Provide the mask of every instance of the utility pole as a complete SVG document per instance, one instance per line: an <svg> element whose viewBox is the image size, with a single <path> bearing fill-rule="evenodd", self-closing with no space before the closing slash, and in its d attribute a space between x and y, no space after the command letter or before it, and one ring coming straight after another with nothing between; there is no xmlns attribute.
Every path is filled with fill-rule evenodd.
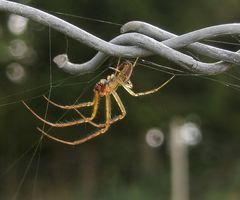
<svg viewBox="0 0 240 200"><path fill-rule="evenodd" d="M187 146L183 141L181 131L183 124L181 120L174 120L171 125L170 130L170 145L171 167L171 175L172 189L172 193L171 191L172 196L171 200L189 200L189 188L188 159L188 151Z"/></svg>
<svg viewBox="0 0 240 200"><path fill-rule="evenodd" d="M195 123L189 122L185 122L180 119L175 119L170 126L170 145L171 167L172 196L171 200L189 200L189 169L188 150L188 146L192 146L196 145L200 142L202 137L200 129Z"/></svg>

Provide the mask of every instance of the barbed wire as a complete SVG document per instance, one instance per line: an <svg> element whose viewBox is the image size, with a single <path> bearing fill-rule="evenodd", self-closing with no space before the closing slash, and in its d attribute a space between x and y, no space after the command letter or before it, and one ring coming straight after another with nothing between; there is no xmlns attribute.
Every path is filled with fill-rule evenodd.
<svg viewBox="0 0 240 200"><path fill-rule="evenodd" d="M157 55L165 58L186 69L196 72L210 75L211 74L219 74L229 69L234 65L240 65L240 54L238 53L208 45L199 43L200 41L218 36L240 34L240 24L236 23L213 26L187 33L179 36L144 22L136 21L128 22L121 27L121 34L117 36L108 42L101 39L59 18L32 7L17 3L4 0L0 0L0 10L2 10L17 14L48 26L61 32L67 36L72 38L98 51L99 51L93 58L86 62L81 64L75 64L69 61L67 54L60 54L54 58L54 62L64 71L71 74L82 74L90 72L96 69L103 64L106 59L110 56L129 58L140 57L144 57L152 55ZM215 59L218 62L208 63L196 60L191 56L177 50L184 48L195 53L203 55L207 57Z"/></svg>

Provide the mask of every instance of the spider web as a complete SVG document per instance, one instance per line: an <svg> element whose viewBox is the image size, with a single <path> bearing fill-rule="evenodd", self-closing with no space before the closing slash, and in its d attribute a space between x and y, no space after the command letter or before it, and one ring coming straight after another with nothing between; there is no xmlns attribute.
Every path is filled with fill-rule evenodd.
<svg viewBox="0 0 240 200"><path fill-rule="evenodd" d="M177 67L178 66L171 67L159 64L160 63L145 59L141 59L138 64L141 67L153 70L162 74L173 75L180 77L193 77L198 79L202 79L214 82L222 85L226 87L237 91L238 93L240 90L240 80L238 77L238 71L229 72L225 73L218 78L211 76L205 76L189 72ZM32 152L32 155L26 167L22 177L19 183L14 196L15 200L17 198L20 192L30 168L33 164L35 157L37 157L35 173L33 184L32 196L34 196L35 191L37 187L38 174L41 162L41 153L43 137L42 134L36 143L35 143L22 154L1 174L0 178L8 173L30 152ZM42 85L37 88L28 89L11 95L0 98L2 100L22 94L30 93L41 88L49 87L44 94L47 94L48 98L51 99L53 88L58 88L64 85L66 81L77 78L78 76L69 77L55 81L53 80L52 65L52 48L51 29L49 26L49 80L48 84ZM56 12L54 13L93 21L98 22L120 26L122 24L95 19L82 17L77 15L73 15ZM10 106L21 102L21 100L25 100L23 101L34 99L42 96L42 94L32 97L0 104L0 107ZM70 86L82 84L87 84L92 83L96 80L103 74L108 70L106 69L89 81L85 82L79 82L71 84L65 84L65 86ZM48 101L45 109L44 118L46 119L48 114L49 108L49 103ZM77 97L76 102L79 100L83 93L87 91L90 86L89 86ZM228 44L239 45L238 41L236 42L225 42ZM46 130L45 124L43 122L42 129L48 131L49 129ZM66 45L68 50L68 39L66 39ZM210 42L214 42L218 43L218 41L211 40ZM65 116L63 115L59 117L59 120ZM221 80L227 77L227 80Z"/></svg>
<svg viewBox="0 0 240 200"><path fill-rule="evenodd" d="M49 41L49 81L47 84L41 85L37 87L31 88L2 97L0 97L0 102L5 102L0 104L0 109L10 107L13 105L21 103L21 101L30 101L36 99L41 98L44 93L50 100L52 93L53 89L64 87L75 87L79 85L87 85L94 82L99 79L99 77L107 71L107 69L103 70L91 79L86 81L75 81L70 83L66 83L70 80L79 79L79 75L72 76L55 81L53 80L52 63L52 44L51 31L51 27L49 27L49 37L48 35ZM0 175L0 179L2 179L8 175L14 168L30 154L31 154L30 158L23 173L19 183L13 195L13 199L17 199L22 190L22 188L25 182L30 170L34 165L34 161L36 162L35 167L35 173L33 181L32 196L34 197L35 192L37 188L38 174L41 162L41 155L43 136L42 134L38 140L29 148L21 154L10 164L8 166ZM31 96L31 93L43 89L46 91L38 95ZM47 103L44 114L44 118L46 119L48 114L49 106L49 101ZM84 90L80 94L76 101L77 102L82 95L88 90L90 86L86 86ZM30 97L14 100L10 100L20 96L24 96L25 94L29 94ZM68 51L68 39L66 36L66 51ZM43 122L42 127L43 131L46 128ZM60 119L65 116L63 115L59 117L59 121ZM47 129L48 132L51 129ZM44 89L47 88L49 89Z"/></svg>

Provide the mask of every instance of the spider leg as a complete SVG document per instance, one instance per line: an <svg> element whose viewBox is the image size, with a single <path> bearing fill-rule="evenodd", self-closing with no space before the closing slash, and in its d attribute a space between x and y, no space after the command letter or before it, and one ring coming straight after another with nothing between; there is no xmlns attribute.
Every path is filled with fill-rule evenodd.
<svg viewBox="0 0 240 200"><path fill-rule="evenodd" d="M118 107L119 106L121 113L120 115L116 116L112 119L110 123L113 124L111 123L115 123L115 122L124 118L126 114L126 111L124 106L119 96L116 91L112 91L112 94L117 103Z"/></svg>
<svg viewBox="0 0 240 200"><path fill-rule="evenodd" d="M110 67L111 70L112 68L115 72L115 76L118 74L116 73L121 73L121 71L119 69L120 64L120 60L121 58L118 59L117 67L115 68ZM137 57L132 66L133 66L133 69L135 67L137 62L139 58L140 57Z"/></svg>
<svg viewBox="0 0 240 200"><path fill-rule="evenodd" d="M115 75L116 77L117 73L121 72L119 71L119 67L121 59L121 58L120 56L117 63L117 67L112 69L115 70Z"/></svg>
<svg viewBox="0 0 240 200"><path fill-rule="evenodd" d="M125 84L125 86L131 89L133 88L133 85L131 81L129 79Z"/></svg>
<svg viewBox="0 0 240 200"><path fill-rule="evenodd" d="M99 130L88 136L78 140L70 141L63 140L50 135L42 130L43 129L37 128L37 129L43 134L47 137L58 142L69 145L76 145L81 144L98 136L105 133L109 128L110 124L111 114L111 100L109 95L106 95L106 118L105 127Z"/></svg>
<svg viewBox="0 0 240 200"><path fill-rule="evenodd" d="M126 114L126 111L124 106L119 96L116 91L112 91L112 94L118 105L120 109L121 112L122 113L116 116L112 119L110 120L110 124L112 124L124 118ZM103 123L96 123L92 121L88 121L88 123L89 123L94 126L100 128L104 127L106 125ZM75 111L84 119L86 119L87 122L87 118L80 112L80 111L76 109Z"/></svg>
<svg viewBox="0 0 240 200"><path fill-rule="evenodd" d="M120 83L129 94L136 97L141 96L142 96L154 93L158 91L171 81L175 76L174 74L173 76L158 87L151 90L146 91L142 92L136 93L125 83L124 82L120 82Z"/></svg>
<svg viewBox="0 0 240 200"><path fill-rule="evenodd" d="M67 127L75 125L78 125L82 123L86 123L91 120L95 118L98 109L99 99L99 95L96 91L94 98L93 99L93 110L91 116L87 118L74 121L64 122L55 122L57 123L50 122L46 120L40 116L34 111L23 101L22 102L29 111L37 118L41 121L49 125L49 126L56 127Z"/></svg>
<svg viewBox="0 0 240 200"><path fill-rule="evenodd" d="M133 69L135 67L139 58L140 57L137 57L133 64Z"/></svg>
<svg viewBox="0 0 240 200"><path fill-rule="evenodd" d="M75 109L75 111L79 114L81 118L85 119L86 121L87 122L92 125L96 127L101 128L105 126L106 125L102 123L100 124L101 123L96 123L92 121L87 119L88 118L84 116L79 110Z"/></svg>
<svg viewBox="0 0 240 200"><path fill-rule="evenodd" d="M51 104L62 109L70 110L73 109L78 109L84 107L88 107L94 105L94 101L90 102L87 102L74 105L61 105L56 103L45 96L43 94L44 99L45 99Z"/></svg>

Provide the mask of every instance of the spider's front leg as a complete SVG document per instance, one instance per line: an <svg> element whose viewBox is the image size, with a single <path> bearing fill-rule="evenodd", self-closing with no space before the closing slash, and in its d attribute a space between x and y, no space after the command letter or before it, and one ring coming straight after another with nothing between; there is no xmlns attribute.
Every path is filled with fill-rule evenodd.
<svg viewBox="0 0 240 200"><path fill-rule="evenodd" d="M44 98L45 99L51 104L57 107L62 109L69 110L78 109L84 107L88 107L93 106L96 100L97 100L96 97L93 101L76 104L70 105L62 105L58 104L55 102L51 100L45 96L43 96Z"/></svg>
<svg viewBox="0 0 240 200"><path fill-rule="evenodd" d="M91 116L85 119L81 119L73 121L65 122L55 122L57 123L50 122L46 120L42 117L40 116L27 105L24 101L22 102L29 111L37 118L41 121L49 125L49 126L61 128L63 127L67 127L75 125L78 125L83 123L87 123L89 121L93 120L95 118L98 108L99 100L99 96L98 92L95 92L95 95L92 102L93 102L93 108Z"/></svg>

